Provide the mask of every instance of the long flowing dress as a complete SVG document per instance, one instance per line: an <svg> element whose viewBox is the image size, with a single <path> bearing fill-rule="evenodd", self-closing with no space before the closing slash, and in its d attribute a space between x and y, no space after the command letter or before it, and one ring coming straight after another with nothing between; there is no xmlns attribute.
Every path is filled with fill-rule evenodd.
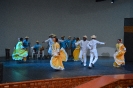
<svg viewBox="0 0 133 88"><path fill-rule="evenodd" d="M125 62L124 55L126 51L126 50L125 46L121 43L117 44L116 43L116 48L117 50L115 54L114 53L114 58L115 62L113 64L114 67L120 67L121 65L125 65Z"/></svg>
<svg viewBox="0 0 133 88"><path fill-rule="evenodd" d="M52 56L50 62L50 64L53 69L60 70L64 70L63 61L67 61L68 57L67 54L63 48L60 49L60 47L59 42L58 44L57 42L53 44L52 47Z"/></svg>
<svg viewBox="0 0 133 88"><path fill-rule="evenodd" d="M80 47L80 45L77 45L73 53L74 61L78 61L79 59Z"/></svg>
<svg viewBox="0 0 133 88"><path fill-rule="evenodd" d="M25 49L23 49L23 43L20 41L19 41L16 46L13 52L12 57L13 60L21 60L27 57L28 55L28 51Z"/></svg>

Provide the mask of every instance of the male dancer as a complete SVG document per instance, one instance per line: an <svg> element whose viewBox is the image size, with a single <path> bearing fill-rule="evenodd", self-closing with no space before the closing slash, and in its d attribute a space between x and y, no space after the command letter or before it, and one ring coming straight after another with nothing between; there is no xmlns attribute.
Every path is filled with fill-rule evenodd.
<svg viewBox="0 0 133 88"><path fill-rule="evenodd" d="M71 42L71 55L73 58L73 51L75 50L76 46L75 47L76 40L75 36Z"/></svg>
<svg viewBox="0 0 133 88"><path fill-rule="evenodd" d="M29 47L29 43L30 45L29 41L29 37L27 36L26 36L24 41L23 42L24 49L28 49Z"/></svg>
<svg viewBox="0 0 133 88"><path fill-rule="evenodd" d="M81 61L81 64L83 64L83 66L87 66L86 65L87 54L86 56L88 48L90 49L89 46L87 48L87 44L90 42L87 40L87 36L85 36L87 35L83 36L83 40L78 41L80 42L75 43L76 47L78 45L80 45L80 52L79 57Z"/></svg>
<svg viewBox="0 0 133 88"><path fill-rule="evenodd" d="M65 36L62 36L60 40L59 38L58 40L60 43L60 48L64 48L66 51L67 45L67 41L65 40Z"/></svg>
<svg viewBox="0 0 133 88"><path fill-rule="evenodd" d="M47 42L48 42L49 47L48 52L49 56L53 55L52 54L52 46L53 42L52 38L54 34L50 34L48 39L44 41ZM43 43L44 43L44 42L43 41Z"/></svg>
<svg viewBox="0 0 133 88"><path fill-rule="evenodd" d="M27 35L23 41L23 47L24 47L24 49L26 49L28 51L28 56L27 56L27 59L29 59L29 55L30 55L30 42L29 42L29 37ZM25 59L26 59L26 58ZM25 60L26 61L26 60Z"/></svg>
<svg viewBox="0 0 133 88"><path fill-rule="evenodd" d="M68 57L69 57L73 56L71 54L71 44L72 40L71 42L71 36L68 36L68 40L67 38L66 43L67 48L66 46L66 51L68 55Z"/></svg>
<svg viewBox="0 0 133 88"><path fill-rule="evenodd" d="M100 42L96 40L96 36L95 35L93 35L91 37L92 40L89 41L89 43L87 44L88 48L90 48L90 63L89 63L89 67L88 68L90 69L95 66L94 65L98 59L98 53L97 53L97 48L96 47L97 47L97 44L106 44L104 42ZM93 58L94 58L94 61ZM95 57L95 58L94 57Z"/></svg>

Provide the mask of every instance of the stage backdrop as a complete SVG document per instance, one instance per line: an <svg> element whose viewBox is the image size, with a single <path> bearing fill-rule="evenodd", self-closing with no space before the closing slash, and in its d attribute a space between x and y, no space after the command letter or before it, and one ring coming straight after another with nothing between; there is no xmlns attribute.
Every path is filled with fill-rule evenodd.
<svg viewBox="0 0 133 88"><path fill-rule="evenodd" d="M124 30L123 32L124 22L124 18L129 18L132 14L132 7L133 3L129 3L133 1L131 0L118 0L113 4L110 3L110 0L108 0L100 2L95 2L95 0L0 0L0 56L5 56L5 48L10 48L12 54L13 48L17 42L17 38L20 37L30 36L31 47L32 46L34 45L36 40L38 40L41 42L46 39L47 39L49 34L52 33L56 34L59 38L64 35L67 37L67 36L78 37L82 38L83 35L87 35L89 40L90 40L90 36L94 34L96 35L98 40L105 42L106 42L106 46L100 45L98 46L98 50L99 56L113 56L115 49L116 40L119 38L123 38ZM43 45L47 46L47 44L44 44L40 43ZM47 53L45 50L45 54Z"/></svg>

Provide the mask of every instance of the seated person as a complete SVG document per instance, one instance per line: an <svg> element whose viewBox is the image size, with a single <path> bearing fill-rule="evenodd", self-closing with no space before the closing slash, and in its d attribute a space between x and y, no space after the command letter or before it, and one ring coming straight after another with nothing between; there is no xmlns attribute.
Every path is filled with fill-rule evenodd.
<svg viewBox="0 0 133 88"><path fill-rule="evenodd" d="M39 41L36 41L36 45L34 45L34 48L33 48L36 54L37 52L38 54L38 50L39 52L42 47L39 43Z"/></svg>

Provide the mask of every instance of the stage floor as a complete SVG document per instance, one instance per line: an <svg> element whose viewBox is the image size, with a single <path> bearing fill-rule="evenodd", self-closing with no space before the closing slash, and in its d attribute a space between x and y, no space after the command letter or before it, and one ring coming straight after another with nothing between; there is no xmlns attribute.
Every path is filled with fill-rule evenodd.
<svg viewBox="0 0 133 88"><path fill-rule="evenodd" d="M37 80L46 79L61 78L70 77L85 76L102 75L122 74L124 74L133 73L133 62L126 62L126 65L122 67L118 68L114 68L112 65L114 61L114 59L112 58L99 58L95 65L95 67L91 69L88 69L89 59L87 61L87 66L85 67L82 66L80 61L76 62L72 61L64 62L64 64L65 70L61 71L56 71L50 67L50 64L48 59L46 60L35 60L31 59L29 60L25 63L17 63L14 61L10 60L6 60L2 58L1 60L0 58L0 62L2 62L4 66L3 73L3 83L12 82L18 82L22 81Z"/></svg>

